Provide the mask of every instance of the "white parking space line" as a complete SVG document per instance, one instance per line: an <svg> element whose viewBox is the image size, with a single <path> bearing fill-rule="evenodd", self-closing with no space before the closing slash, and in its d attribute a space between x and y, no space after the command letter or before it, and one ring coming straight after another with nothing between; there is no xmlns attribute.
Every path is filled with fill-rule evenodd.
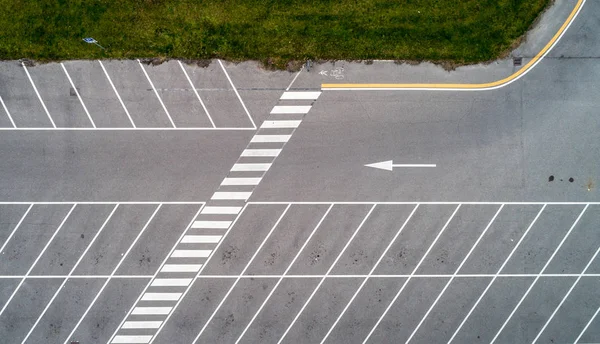
<svg viewBox="0 0 600 344"><path fill-rule="evenodd" d="M182 239L181 243L218 243L222 237L221 235L187 235Z"/></svg>
<svg viewBox="0 0 600 344"><path fill-rule="evenodd" d="M71 208L51 237L41 251L26 273L26 274L21 280L3 307L0 311L0 317L6 309L25 281L40 259L52 242L77 205L75 202Z"/></svg>
<svg viewBox="0 0 600 344"><path fill-rule="evenodd" d="M349 239L327 271L326 271L325 275L319 282L315 288L296 315L293 320L289 325L277 343L279 344L283 341L291 329L310 302L319 289L324 282L326 278L331 272L348 247L349 247L352 242L374 210L377 205L372 205L372 206L352 235Z"/></svg>
<svg viewBox="0 0 600 344"><path fill-rule="evenodd" d="M241 156L244 157L276 157L280 154L281 150L282 149L246 149L242 152Z"/></svg>
<svg viewBox="0 0 600 344"><path fill-rule="evenodd" d="M129 253L148 227L162 206L162 204L158 204L158 205L142 229L138 234L132 243L122 257L112 272L96 295L83 314L79 319L77 323L70 333L67 337L63 344L69 344L73 335L87 315L96 302L99 297L102 293L111 280L113 279L115 274L128 256Z"/></svg>
<svg viewBox="0 0 600 344"><path fill-rule="evenodd" d="M296 74L288 86L285 90L288 91L291 87L292 85L296 80L302 71L304 67L304 64L301 68Z"/></svg>
<svg viewBox="0 0 600 344"><path fill-rule="evenodd" d="M288 142L291 137L291 135L254 135L250 142L254 143L275 142Z"/></svg>
<svg viewBox="0 0 600 344"><path fill-rule="evenodd" d="M17 128L15 123L12 118L9 111L4 102L1 96L0 97L0 103L4 109L10 121L13 126L13 128Z"/></svg>
<svg viewBox="0 0 600 344"><path fill-rule="evenodd" d="M176 301L181 297L182 293L146 293L142 296L141 300L144 301Z"/></svg>
<svg viewBox="0 0 600 344"><path fill-rule="evenodd" d="M540 277L538 275L533 282L526 291L512 311L496 334L493 338L490 344L493 344L497 339L508 323L514 314L519 308L522 303L536 284ZM568 237L579 221L588 208L589 205L586 205L570 228L552 254L546 263L543 267L540 273L543 273L552 261L554 257Z"/></svg>
<svg viewBox="0 0 600 344"><path fill-rule="evenodd" d="M5 248L8 243L12 238L18 229L21 225L23 221L28 214L32 208L34 204L33 203L29 205L29 206L13 230L9 235L4 243L0 249L0 255L4 250Z"/></svg>
<svg viewBox="0 0 600 344"><path fill-rule="evenodd" d="M405 227L409 222L419 206L419 204L417 204L399 229L394 236L390 241L388 245L378 259L375 264L364 279L359 287L355 292L342 311L338 316L320 343L324 343L352 303L356 297L360 292L369 279L371 278L373 273L377 268L385 256Z"/></svg>
<svg viewBox="0 0 600 344"><path fill-rule="evenodd" d="M160 271L163 272L198 272L201 268L204 265L200 264L165 264Z"/></svg>
<svg viewBox="0 0 600 344"><path fill-rule="evenodd" d="M476 308L480 302L487 293L498 276L502 271L508 262L516 251L545 209L547 205L544 204L528 227L524 233L520 238L500 267L497 272L492 278L484 290L475 303L471 308L465 317L454 332L450 339L449 338L448 344L452 342L463 326L470 317L472 313Z"/></svg>
<svg viewBox="0 0 600 344"><path fill-rule="evenodd" d="M246 200L251 196L252 192L216 192L211 196L211 200Z"/></svg>
<svg viewBox="0 0 600 344"><path fill-rule="evenodd" d="M267 171L271 167L271 163L235 163L231 169L231 171Z"/></svg>
<svg viewBox="0 0 600 344"><path fill-rule="evenodd" d="M129 112L120 96L107 71L102 63L102 61L98 60L102 69L115 93L125 112L127 116L130 121L133 128L137 128Z"/></svg>
<svg viewBox="0 0 600 344"><path fill-rule="evenodd" d="M128 321L123 324L122 328L127 329L146 329L159 328L162 323L162 321Z"/></svg>
<svg viewBox="0 0 600 344"><path fill-rule="evenodd" d="M576 339L575 338L574 344L578 344L581 338L585 333L596 317L600 311L600 307L598 307L598 308L591 318L590 319Z"/></svg>
<svg viewBox="0 0 600 344"><path fill-rule="evenodd" d="M232 221L194 221L191 227L191 228L200 229L227 229L231 225Z"/></svg>
<svg viewBox="0 0 600 344"><path fill-rule="evenodd" d="M237 339L235 344L239 343L242 338L253 323L258 315L262 310L276 290L293 265L304 249L308 244L315 233L327 216L333 207L333 205L330 205L327 210L324 214L308 237L290 263L277 282L273 287L259 308L255 313L251 319Z"/></svg>
<svg viewBox="0 0 600 344"><path fill-rule="evenodd" d="M212 251L210 250L176 250L172 253L171 257L176 258L205 258L209 256ZM156 279L155 281L156 283L153 282L153 285L160 285L158 284L160 280L161 279ZM170 279L166 279L164 283L169 283Z"/></svg>
<svg viewBox="0 0 600 344"><path fill-rule="evenodd" d="M168 118L173 128L176 128L176 126L172 119L157 90L154 85L145 69L142 64L140 60L139 59L137 60L143 72L151 86L160 103Z"/></svg>
<svg viewBox="0 0 600 344"><path fill-rule="evenodd" d="M39 93L37 88L34 83L28 70L24 63L22 63L22 65L33 88L37 96L41 103L41 104L45 111L54 129L56 126L51 116L50 115L48 110L44 102Z"/></svg>
<svg viewBox="0 0 600 344"><path fill-rule="evenodd" d="M317 100L321 93L322 92L285 92L281 95L280 100Z"/></svg>
<svg viewBox="0 0 600 344"><path fill-rule="evenodd" d="M462 204L459 204L454 211L443 227L437 235L422 257L421 259L401 287L387 307L384 312L379 318L362 343L364 344L368 341L383 319L387 314L411 279L434 246L456 214L459 210Z"/></svg>
<svg viewBox="0 0 600 344"><path fill-rule="evenodd" d="M178 62L190 85L201 105L211 123L212 127L215 128L215 124L208 111L197 90L194 85L185 69L180 60L176 61Z"/></svg>
<svg viewBox="0 0 600 344"><path fill-rule="evenodd" d="M217 60L226 76L236 95L241 104L245 111L251 123L253 128L256 129L256 125L249 112L240 95L239 94L237 89L233 83L223 64L218 58Z"/></svg>
<svg viewBox="0 0 600 344"><path fill-rule="evenodd" d="M222 181L221 185L258 185L260 182L262 178L237 178L227 177Z"/></svg>
<svg viewBox="0 0 600 344"><path fill-rule="evenodd" d="M428 316L434 308L440 299L452 282L462 267L466 262L481 240L493 223L502 210L504 206L504 204L499 207L499 208L495 214L486 227L479 236L457 268L452 276L448 281L436 298L425 314L421 319L405 343L408 344L412 339Z"/></svg>
<svg viewBox="0 0 600 344"><path fill-rule="evenodd" d="M292 205L288 205L282 213L276 222L271 229L267 234L246 265L240 274L236 279L220 302L193 341L192 344L195 344L218 312L241 278L240 276L245 274L245 273L271 235L277 227L291 206Z"/></svg>
<svg viewBox="0 0 600 344"><path fill-rule="evenodd" d="M237 214L241 211L242 207L228 206L205 206L202 211L201 214Z"/></svg>
<svg viewBox="0 0 600 344"><path fill-rule="evenodd" d="M309 112L312 106L274 106L270 114L305 114Z"/></svg>
<svg viewBox="0 0 600 344"><path fill-rule="evenodd" d="M563 298L553 312L532 342L532 344L535 344L548 325L552 320L555 315L579 282L582 276L579 276L574 282ZM600 251L599 247L582 271L582 274L584 274L595 259Z"/></svg>
<svg viewBox="0 0 600 344"><path fill-rule="evenodd" d="M114 338L113 343L126 344L142 344L149 343L150 340L152 336L142 335L141 336L137 335L121 335L123 336L118 336Z"/></svg>
<svg viewBox="0 0 600 344"><path fill-rule="evenodd" d="M80 95L78 90L72 80L66 68L62 62L61 61L61 66L66 75L80 102L94 129L96 126L89 112Z"/></svg>
<svg viewBox="0 0 600 344"><path fill-rule="evenodd" d="M25 337L22 341L22 344L26 343L27 340L33 332L36 327L49 308L71 276L76 269L79 265L83 258L87 253L97 238L103 230L117 209L120 204L117 204L105 220L99 229L78 259L75 264L70 271L67 276L63 281L37 319Z"/></svg>
<svg viewBox="0 0 600 344"><path fill-rule="evenodd" d="M301 121L299 120L266 120L268 121L264 121L260 128L296 128L300 125Z"/></svg>

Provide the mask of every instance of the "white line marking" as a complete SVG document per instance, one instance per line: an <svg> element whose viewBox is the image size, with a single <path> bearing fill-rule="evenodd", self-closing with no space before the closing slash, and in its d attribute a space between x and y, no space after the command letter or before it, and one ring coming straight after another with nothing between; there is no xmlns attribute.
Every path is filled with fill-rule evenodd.
<svg viewBox="0 0 600 344"><path fill-rule="evenodd" d="M535 344L548 325L552 320L555 315L566 300L572 291L576 286L579 282L582 276L579 276L572 285L556 308L546 322L532 342L532 344ZM584 274L593 262L600 251L599 247L595 253L582 271L582 274Z"/></svg>
<svg viewBox="0 0 600 344"><path fill-rule="evenodd" d="M304 249L310 241L313 236L322 223L329 213L333 206L334 205L330 205L313 230L305 241L284 272L277 282L271 290L268 295L254 315L244 329L237 339L235 343L239 343L240 341L254 321L258 315L262 310L280 284Z"/></svg>
<svg viewBox="0 0 600 344"><path fill-rule="evenodd" d="M121 336L116 336L112 342L113 343L126 344L124 343L131 344L141 344L148 343L152 336L144 335L139 336L131 335L119 335Z"/></svg>
<svg viewBox="0 0 600 344"><path fill-rule="evenodd" d="M12 118L8 109L3 100L1 96L0 97L0 103L4 109L10 121L13 126L13 128L17 128L15 123ZM10 129L9 127L8 129Z"/></svg>
<svg viewBox="0 0 600 344"><path fill-rule="evenodd" d="M218 243L222 237L221 235L187 235L182 239L181 243Z"/></svg>
<svg viewBox="0 0 600 344"><path fill-rule="evenodd" d="M302 121L300 120L266 120L268 121L264 121L260 128L262 129L265 128L296 128L300 125Z"/></svg>
<svg viewBox="0 0 600 344"><path fill-rule="evenodd" d="M135 307L133 311L130 313L133 315L165 315L169 313L172 308L173 307Z"/></svg>
<svg viewBox="0 0 600 344"><path fill-rule="evenodd" d="M321 285L325 282L326 278L331 272L345 251L349 246L371 214L377 205L373 205L363 219L357 228L347 242L343 248L329 268L326 272L325 276L321 279L309 297L305 302L302 307L297 313L293 320L288 326L283 334L279 340L277 344L279 344L282 342L298 319L310 302L319 289Z"/></svg>
<svg viewBox="0 0 600 344"><path fill-rule="evenodd" d="M146 293L142 296L141 300L144 301L177 301L181 297L182 293Z"/></svg>
<svg viewBox="0 0 600 344"><path fill-rule="evenodd" d="M138 58L138 62L145 75L153 90L158 99L168 118L173 128L177 128L171 117L159 94L145 69L142 64L140 60Z"/></svg>
<svg viewBox="0 0 600 344"><path fill-rule="evenodd" d="M112 205L118 204L123 205L127 204L132 205L153 205L166 204L177 205L175 204L184 205L191 205L196 204L200 205L206 202L146 202L142 201L138 202L134 201L122 201L124 202L116 201L107 201L95 202L85 201L55 202L19 202L0 202L0 205L28 205L32 204L37 205L70 205L76 203L80 205L90 205L94 204L107 205L113 204Z"/></svg>
<svg viewBox="0 0 600 344"><path fill-rule="evenodd" d="M205 258L209 256L212 250L175 250L170 257L175 258Z"/></svg>
<svg viewBox="0 0 600 344"><path fill-rule="evenodd" d="M84 313L80 318L75 326L67 337L63 344L68 344L73 335L96 302L99 297L102 293L111 280L113 278L117 278L115 274L118 270L127 257L130 252L139 239L143 234L163 204L159 204L142 229L138 234L132 243L122 257L110 275L96 295Z"/></svg>
<svg viewBox="0 0 600 344"><path fill-rule="evenodd" d="M287 92L291 87L292 85L296 80L302 71L304 67L303 65L301 68L296 74L291 82L286 89ZM292 99L294 99L293 97Z"/></svg>
<svg viewBox="0 0 600 344"><path fill-rule="evenodd" d="M356 297L360 292L378 266L387 253L410 220L420 205L417 204L399 229L389 243L375 264L364 279L359 287L355 292L351 298L328 331L320 343L324 343L352 303Z"/></svg>
<svg viewBox="0 0 600 344"><path fill-rule="evenodd" d="M215 124L208 111L197 90L194 85L185 69L180 60L176 61L178 62L190 85L206 114L211 123L212 127L215 128Z"/></svg>
<svg viewBox="0 0 600 344"><path fill-rule="evenodd" d="M16 294L20 289L23 284L42 256L50 245L60 230L75 208L77 204L75 202L67 214L63 219L60 224L37 257L28 270L24 278L22 278L20 282L15 289L0 311L0 316L2 315Z"/></svg>
<svg viewBox="0 0 600 344"><path fill-rule="evenodd" d="M127 321L123 324L122 328L125 329L146 329L159 328L162 323L162 321Z"/></svg>
<svg viewBox="0 0 600 344"><path fill-rule="evenodd" d="M67 70L63 63L61 61L60 65L61 63L62 68L66 75L78 98L81 104L93 127L93 128L97 128L93 120L78 91Z"/></svg>
<svg viewBox="0 0 600 344"><path fill-rule="evenodd" d="M291 135L255 135L251 140L252 143L267 143L271 142L275 143L280 142L288 142L291 137Z"/></svg>
<svg viewBox="0 0 600 344"><path fill-rule="evenodd" d="M309 112L312 106L274 106L270 113L271 114L305 114Z"/></svg>
<svg viewBox="0 0 600 344"><path fill-rule="evenodd" d="M231 169L231 171L266 171L270 168L271 164L269 163L235 163Z"/></svg>
<svg viewBox="0 0 600 344"><path fill-rule="evenodd" d="M327 205L332 204L343 205L347 204L370 205L374 204L381 205L395 205L410 204L414 205L418 204L425 205L456 205L460 204L465 205L499 205L503 204L518 205L600 205L600 202L485 202L487 201L479 202L460 202L456 201L434 202L417 202L413 201L403 202L369 201L360 202L338 201L311 201L313 202L305 201L252 201L248 204L267 205L288 205L286 204L299 205L303 204L312 205L316 205L323 204Z"/></svg>
<svg viewBox="0 0 600 344"><path fill-rule="evenodd" d="M268 157L276 157L280 154L281 150L282 149L245 149L240 156L245 157L261 156Z"/></svg>
<svg viewBox="0 0 600 344"><path fill-rule="evenodd" d="M243 207L225 206L205 206L202 211L201 214L234 214L238 215L242 208Z"/></svg>
<svg viewBox="0 0 600 344"><path fill-rule="evenodd" d="M438 295L423 317L421 319L407 340L405 344L408 344L412 339L429 315L443 295L462 267L466 262L481 240L493 223L505 205L501 205L493 217L485 228L479 236L458 267L455 271L452 277L448 280L446 284L442 290Z"/></svg>
<svg viewBox="0 0 600 344"><path fill-rule="evenodd" d="M323 92L285 92L281 95L280 100L317 100L320 95Z"/></svg>
<svg viewBox="0 0 600 344"><path fill-rule="evenodd" d="M289 209L292 205L288 205L282 213L276 222L268 233L265 237L248 262L240 274L243 275L247 270L266 242L270 237ZM195 344L203 333L219 310L235 287L240 280L240 276L234 281L234 282L211 315L191 344Z"/></svg>
<svg viewBox="0 0 600 344"><path fill-rule="evenodd" d="M598 308L583 329L576 339L575 338L574 344L577 344L588 328L594 320L600 311L600 307L598 307Z"/></svg>
<svg viewBox="0 0 600 344"><path fill-rule="evenodd" d="M171 127L155 127L133 128L119 127L115 128L103 127L98 128L74 127L61 127L55 128L40 128L0 128L0 131L254 131L257 129L251 128L220 127L219 128L201 127L179 127L175 128Z"/></svg>
<svg viewBox="0 0 600 344"><path fill-rule="evenodd" d="M456 214L459 210L461 206L460 203L451 215L435 238L411 273L409 277L408 277L387 307L384 312L379 318L362 343L364 344L368 341L383 319L387 314L411 279L434 246Z"/></svg>
<svg viewBox="0 0 600 344"><path fill-rule="evenodd" d="M217 60L226 76L235 93L246 113L251 122L254 129L257 129L256 125L249 112L240 95L239 94L237 89L233 83L223 64L218 58Z"/></svg>
<svg viewBox="0 0 600 344"><path fill-rule="evenodd" d="M496 279L509 261L529 232L534 225L537 221L546 207L546 204L544 204L526 230L520 238L500 267L497 272L490 281L484 290L455 331L452 336L449 340L447 344L450 344L454 339L463 326L470 317L472 313L486 294Z"/></svg>
<svg viewBox="0 0 600 344"><path fill-rule="evenodd" d="M56 126L51 116L50 115L48 110L45 104L42 99L40 94L37 89L31 77L31 76L24 63L22 63L22 65L32 86L46 113L53 127L56 128Z"/></svg>
<svg viewBox="0 0 600 344"><path fill-rule="evenodd" d="M538 275L534 280L525 293L521 298L496 334L490 343L492 344L496 341L500 334L504 329L514 314L518 309L529 293L533 288L536 284L540 277ZM557 252L559 251L563 244L569 236L572 231L575 227L587 209L589 205L586 205L573 224L561 241L554 251L551 256L543 267L540 273L543 273L552 261Z"/></svg>
<svg viewBox="0 0 600 344"><path fill-rule="evenodd" d="M124 110L131 123L133 128L137 128L133 120L124 103L120 96L107 71L102 63L102 61L98 60L102 69L115 93Z"/></svg>
<svg viewBox="0 0 600 344"><path fill-rule="evenodd" d="M192 279L190 278L179 278L181 279L173 278L158 278L153 280L151 286L187 286L191 283Z"/></svg>
<svg viewBox="0 0 600 344"><path fill-rule="evenodd" d="M191 227L196 229L200 228L211 229L227 229L231 225L232 221L194 221Z"/></svg>
<svg viewBox="0 0 600 344"><path fill-rule="evenodd" d="M262 178L233 178L227 177L229 178L224 178L224 179L221 184L222 185L258 185L260 182Z"/></svg>
<svg viewBox="0 0 600 344"><path fill-rule="evenodd" d="M11 240L15 233L22 223L25 218L28 214L32 208L34 204L33 203L29 205L29 206L25 212L22 216L17 224L4 243L0 249L0 253L2 253L4 250L9 241Z"/></svg>
<svg viewBox="0 0 600 344"><path fill-rule="evenodd" d="M212 195L211 200L246 200L251 196L252 192L216 192Z"/></svg>
<svg viewBox="0 0 600 344"><path fill-rule="evenodd" d="M63 281L56 291L39 316L25 337L22 341L22 344L26 343L27 340L33 332L42 318L45 314L67 282L72 274L76 270L83 258L89 250L112 217L119 205L117 204L110 213L103 223L98 231L94 236L83 252L78 259L75 264L71 269L67 276Z"/></svg>
<svg viewBox="0 0 600 344"><path fill-rule="evenodd" d="M165 264L161 270L159 271L164 272L198 272L203 265L201 264Z"/></svg>

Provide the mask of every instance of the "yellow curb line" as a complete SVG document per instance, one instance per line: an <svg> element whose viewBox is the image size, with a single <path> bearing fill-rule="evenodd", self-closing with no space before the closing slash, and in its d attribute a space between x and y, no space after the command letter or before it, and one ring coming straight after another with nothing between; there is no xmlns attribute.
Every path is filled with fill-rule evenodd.
<svg viewBox="0 0 600 344"><path fill-rule="evenodd" d="M528 63L513 74L503 79L494 82L474 84L439 84L433 83L427 84L423 83L407 84L399 84L395 83L383 84L321 84L322 90L373 90L408 89L422 89L465 90L486 90L499 88L505 86L521 77L541 60L552 48L562 36L578 14L586 0L579 0L567 19L563 24L558 31L540 52Z"/></svg>

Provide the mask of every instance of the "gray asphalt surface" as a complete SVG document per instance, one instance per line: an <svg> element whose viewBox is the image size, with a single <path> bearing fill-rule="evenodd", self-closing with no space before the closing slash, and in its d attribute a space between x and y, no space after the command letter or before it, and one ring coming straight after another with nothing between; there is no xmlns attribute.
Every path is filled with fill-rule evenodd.
<svg viewBox="0 0 600 344"><path fill-rule="evenodd" d="M376 60L373 64L341 62L315 64L299 73L262 71L255 63L212 63L206 67L172 61L155 66L135 61L72 61L24 67L17 61L0 62L0 95L8 111L0 109L0 244L0 343L149 343L458 343L600 343L600 233L600 207L597 187L600 156L598 109L598 2L587 1L581 13L551 53L521 79L494 91L324 91L317 100L278 100L284 91L319 91L322 82L486 82L505 77L517 69L509 58L486 65L462 67L450 73L430 64L411 66ZM575 1L557 1L514 54L529 59L547 42L568 15ZM271 157L249 157L248 150L274 148L267 142L257 142L254 126L273 125L281 120L302 120L297 130L282 128L258 131L258 135L292 135L266 173L229 170L250 163L271 164ZM183 239L206 240L195 245L208 254L195 278L179 286L159 285L173 251L182 254L170 268L192 267ZM377 170L363 165L387 160L400 164L437 164L436 168ZM305 106L312 104L309 114L270 114L274 106ZM141 323L129 322L133 312L142 311L144 307L169 307L167 319L157 314L134 314ZM214 192L251 192L249 201L216 199ZM230 182L249 177L259 179L258 184L232 185L223 181L226 176ZM177 305L156 298L177 296ZM171 275L182 280L188 276L179 270ZM148 294L150 284L160 293ZM226 215L236 218L230 227Z"/></svg>

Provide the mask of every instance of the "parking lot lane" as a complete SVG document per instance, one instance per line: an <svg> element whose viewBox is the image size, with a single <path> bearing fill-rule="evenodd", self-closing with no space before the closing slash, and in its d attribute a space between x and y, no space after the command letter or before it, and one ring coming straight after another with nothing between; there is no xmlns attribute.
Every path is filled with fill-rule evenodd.
<svg viewBox="0 0 600 344"><path fill-rule="evenodd" d="M21 279L19 278L3 278L1 279L0 280L0 309L2 309L5 305L14 291L17 287Z"/></svg>
<svg viewBox="0 0 600 344"><path fill-rule="evenodd" d="M538 339L537 343L572 343L581 332L598 307L600 307L600 296L597 291L600 290L600 277L583 277L576 286L557 312L552 320ZM598 341L600 335L593 340L581 341L581 343L586 343Z"/></svg>
<svg viewBox="0 0 600 344"><path fill-rule="evenodd" d="M29 207L29 205L17 204L4 204L0 206L0 247L7 243L7 240L11 237L11 233L16 232L15 229L18 230L17 226Z"/></svg>
<svg viewBox="0 0 600 344"><path fill-rule="evenodd" d="M87 108L97 127L102 128L120 127L127 128L132 127L127 115L117 97L99 62L95 60L90 61L69 61L63 62L70 76L78 90L80 96Z"/></svg>
<svg viewBox="0 0 600 344"><path fill-rule="evenodd" d="M277 343L297 313L302 307L318 283L320 279L316 278L285 278L280 284L268 302L256 318L245 334L240 343Z"/></svg>
<svg viewBox="0 0 600 344"><path fill-rule="evenodd" d="M272 275L278 275L283 274L314 228L325 213L328 207L327 205L292 205L278 226L277 230L272 234L247 270L247 274Z"/></svg>
<svg viewBox="0 0 600 344"><path fill-rule="evenodd" d="M31 327L35 322L40 313L44 308L62 282L62 279L27 279L8 305L5 311L0 318L0 338L10 339L10 343L20 343L24 338Z"/></svg>
<svg viewBox="0 0 600 344"><path fill-rule="evenodd" d="M63 226L32 271L31 275L66 275L73 267L102 225L114 207L114 205L92 205L80 204L74 210L69 219Z"/></svg>
<svg viewBox="0 0 600 344"><path fill-rule="evenodd" d="M168 254L201 206L196 204L188 205L171 205L167 204L162 206L146 230L133 247L128 256L118 270L116 275L152 275L157 271Z"/></svg>
<svg viewBox="0 0 600 344"><path fill-rule="evenodd" d="M112 217L94 243L83 258L74 273L76 275L110 275L127 250L133 243L134 240L142 229L156 208L156 205L120 205Z"/></svg>
<svg viewBox="0 0 600 344"><path fill-rule="evenodd" d="M72 279L67 282L46 312L31 334L26 342L31 344L46 343L61 343L65 341L68 335L102 286L106 279ZM40 314L35 314L36 319Z"/></svg>
<svg viewBox="0 0 600 344"><path fill-rule="evenodd" d="M172 127L171 123L154 91L137 60L133 61L120 61L111 60L102 62L134 122L137 128L142 128L146 127L167 128ZM142 67L146 68L149 66L145 65Z"/></svg>
<svg viewBox="0 0 600 344"><path fill-rule="evenodd" d="M84 343L106 343L114 331L135 301L138 296L149 281L146 279L113 279L109 283L75 331L69 340Z"/></svg>
<svg viewBox="0 0 600 344"><path fill-rule="evenodd" d="M52 125L37 96L21 64L17 61L0 61L0 94L17 127L47 127L51 129ZM6 117L3 108L0 112L2 117Z"/></svg>
<svg viewBox="0 0 600 344"><path fill-rule="evenodd" d="M27 67L33 81L37 88L50 115L57 127L93 127L80 101L72 87L60 63L49 63L37 65L33 67Z"/></svg>
<svg viewBox="0 0 600 344"><path fill-rule="evenodd" d="M0 258L0 275L24 275L30 268L43 249L68 213L72 205L67 204L65 205L34 205L30 212L14 235L6 246Z"/></svg>
<svg viewBox="0 0 600 344"><path fill-rule="evenodd" d="M444 226L456 208L456 205L421 205L416 211L411 219L397 238L395 242L381 261L374 274L410 274L416 266L429 246ZM460 208L456 214L460 214L461 210Z"/></svg>
<svg viewBox="0 0 600 344"><path fill-rule="evenodd" d="M334 205L326 218L322 222L320 227L315 233L298 258L288 272L289 275L304 274L325 274L341 251L368 213L372 206L368 205Z"/></svg>
<svg viewBox="0 0 600 344"><path fill-rule="evenodd" d="M543 205L516 205L506 204L472 253L459 272L461 274L495 274L534 219Z"/></svg>
<svg viewBox="0 0 600 344"><path fill-rule="evenodd" d="M361 278L327 278L313 298L300 315L295 323L291 328L282 343L318 343L325 335L337 317L341 312L361 282Z"/></svg>
<svg viewBox="0 0 600 344"><path fill-rule="evenodd" d="M541 277L534 287L514 314L498 337L496 343L500 344L523 343L531 343L539 331L552 313L575 280L575 277Z"/></svg>
<svg viewBox="0 0 600 344"><path fill-rule="evenodd" d="M340 274L368 274L391 241L409 216L415 205L378 205L369 217L358 234L337 263L332 272L333 275Z"/></svg>
<svg viewBox="0 0 600 344"><path fill-rule="evenodd" d="M238 89L239 93L256 124L259 126L268 118L270 113L273 108L274 104L277 104L283 92L283 89L266 89L252 88L250 89ZM281 105L287 104L291 105L295 103L290 101L286 101Z"/></svg>
<svg viewBox="0 0 600 344"><path fill-rule="evenodd" d="M452 343L489 343L516 305L534 279L533 277L502 277L496 279L488 291L469 317L455 337ZM454 328L451 332L455 332Z"/></svg>
<svg viewBox="0 0 600 344"><path fill-rule="evenodd" d="M203 271L203 275L235 275L240 274L255 252L266 235L273 227L285 209L286 205L260 205L250 204L239 218L229 234L223 241L217 250L213 254L214 258L207 264ZM274 232L277 232L277 227Z"/></svg>
<svg viewBox="0 0 600 344"><path fill-rule="evenodd" d="M505 274L510 273L520 274L525 273L539 273L559 244L563 239L583 209L583 205L548 205L542 214L514 254L508 262L501 273ZM573 230L574 235L579 229L577 225Z"/></svg>

